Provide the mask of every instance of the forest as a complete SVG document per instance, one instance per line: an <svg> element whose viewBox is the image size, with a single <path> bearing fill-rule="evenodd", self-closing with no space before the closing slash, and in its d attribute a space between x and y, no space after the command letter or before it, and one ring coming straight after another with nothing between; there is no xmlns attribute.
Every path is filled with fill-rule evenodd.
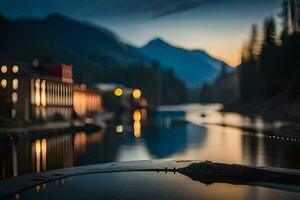
<svg viewBox="0 0 300 200"><path fill-rule="evenodd" d="M252 26L249 39L244 46L242 53L241 63L238 67L237 71L230 73L224 72L213 84L203 86L200 95L200 101L205 102L220 102L225 104L225 110L230 110L248 114L258 115L260 114L270 118L299 119L299 108L300 102L299 98L300 90L300 33L296 30L291 30L290 24L295 22L289 22L288 15L288 8L287 1L283 1L282 10L277 16L270 16L265 19L261 28L255 24Z"/></svg>

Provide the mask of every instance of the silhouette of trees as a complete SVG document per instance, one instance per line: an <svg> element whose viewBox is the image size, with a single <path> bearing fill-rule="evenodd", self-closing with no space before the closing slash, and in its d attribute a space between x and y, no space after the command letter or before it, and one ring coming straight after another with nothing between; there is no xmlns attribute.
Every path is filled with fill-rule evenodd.
<svg viewBox="0 0 300 200"><path fill-rule="evenodd" d="M241 99L242 101L246 101L257 94L257 84L259 80L259 79L257 75L258 71L258 56L259 52L258 37L258 30L256 25L253 25L252 28L249 43L244 48L242 55L242 66L240 70L240 81L241 93L240 91Z"/></svg>
<svg viewBox="0 0 300 200"><path fill-rule="evenodd" d="M187 88L184 82L177 77L171 69L167 69L165 70L160 67L158 63L155 62L150 66L142 63L136 64L126 67L119 67L117 66L108 68L104 68L101 72L102 76L97 79L98 82L116 83L124 85L131 88L140 88L143 92L143 94L151 105L169 104L173 104L186 103L188 94Z"/></svg>
<svg viewBox="0 0 300 200"><path fill-rule="evenodd" d="M266 18L263 24L262 31L262 37L259 37L259 33L256 25L253 25L248 43L245 46L242 53L242 63L239 70L240 82L240 88L241 102L247 102L255 100L259 102L265 101L271 99L284 92L289 91L290 96L295 100L300 93L299 89L295 85L299 86L300 78L299 70L300 68L300 34L296 32L292 34L288 32L288 22L287 1L284 0L282 6L282 11L279 16L282 18L282 32L278 35L276 24L273 16Z"/></svg>

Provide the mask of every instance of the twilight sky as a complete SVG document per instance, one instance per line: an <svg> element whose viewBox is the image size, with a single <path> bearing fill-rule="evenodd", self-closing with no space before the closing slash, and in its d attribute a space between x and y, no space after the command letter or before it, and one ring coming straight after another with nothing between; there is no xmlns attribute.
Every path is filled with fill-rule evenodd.
<svg viewBox="0 0 300 200"><path fill-rule="evenodd" d="M191 49L203 49L214 56L222 59L232 65L238 65L240 61L241 49L243 44L248 38L250 28L253 23L261 24L264 18L273 14L274 16L279 13L282 0L0 0L0 13L11 18L16 18L24 16L32 16L43 17L53 12L67 15L71 17L101 25L113 31L125 41L138 46L143 45L154 37L160 37L178 46Z"/></svg>

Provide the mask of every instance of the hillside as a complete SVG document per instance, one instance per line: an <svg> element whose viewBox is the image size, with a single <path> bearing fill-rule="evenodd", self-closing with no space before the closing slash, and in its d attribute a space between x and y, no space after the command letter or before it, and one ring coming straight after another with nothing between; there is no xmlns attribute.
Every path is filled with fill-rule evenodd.
<svg viewBox="0 0 300 200"><path fill-rule="evenodd" d="M224 67L228 69L230 68L221 61L212 57L205 52L200 50L189 50L173 46L160 39L153 40L141 49L125 43L115 34L104 28L83 22L77 21L61 15L54 14L42 19L27 18L14 21L10 21L3 17L0 18L0 43L1 47L0 54L0 59L19 60L30 62L34 59L38 59L42 62L57 63L72 63L74 66L74 73L75 81L79 82L92 83L103 81L104 71L111 67L115 68L126 67L142 63L147 66L157 61L161 67L165 69L172 69L175 75L184 81L189 86L198 86L204 83L213 81L220 73Z"/></svg>
<svg viewBox="0 0 300 200"><path fill-rule="evenodd" d="M140 52L144 55L150 58L159 62L164 67L173 69L176 74L190 86L197 86L201 85L206 82L210 82L216 79L224 68L229 70L230 68L223 62L219 60L214 58L205 52L200 50L189 50L177 47L170 44L159 38L158 38L151 41L146 45L144 47L140 48Z"/></svg>

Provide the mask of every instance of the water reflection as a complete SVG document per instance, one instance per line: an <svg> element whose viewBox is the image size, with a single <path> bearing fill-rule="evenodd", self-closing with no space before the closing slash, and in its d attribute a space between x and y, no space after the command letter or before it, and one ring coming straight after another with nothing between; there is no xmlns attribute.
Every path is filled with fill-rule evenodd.
<svg viewBox="0 0 300 200"><path fill-rule="evenodd" d="M191 180L190 178L178 173L174 174L170 173L144 172L116 172L114 173L105 173L89 175L77 176L64 179L63 183L52 182L47 183L47 187L43 188L40 186L39 191L32 189L21 193L20 198L25 199L87 199L143 199L146 197L151 197L151 199L202 199L219 200L230 199L241 200L264 199L280 199L284 200L289 199L299 199L300 194L296 192L286 191L275 189L256 186L235 185L222 183L217 183L210 185L206 185L199 182ZM78 190L74 190L74 188L81 188Z"/></svg>
<svg viewBox="0 0 300 200"><path fill-rule="evenodd" d="M198 126L199 118L202 118L202 111L196 113L197 110L192 109L191 112L175 111L153 112L146 118L145 115L146 111L140 110L125 114L110 125L104 131L89 133L84 132L70 133L25 133L14 136L14 141L7 143L2 143L0 147L0 158L1 178L6 178L20 175L26 173L37 172L60 168L99 163L138 160L163 159L210 160L220 162L272 166L277 167L300 168L300 162L298 156L300 153L300 146L298 141L284 140L271 137L264 137L262 134L246 132L238 128L213 125ZM189 118L192 123L180 123L175 120L181 118ZM231 120L236 120L235 123L241 118L234 116ZM207 112L207 116L212 115Z"/></svg>
<svg viewBox="0 0 300 200"><path fill-rule="evenodd" d="M138 109L134 111L133 115L133 119L134 123L133 122L134 135L136 138L140 138L141 136L141 120L142 118L141 111Z"/></svg>

